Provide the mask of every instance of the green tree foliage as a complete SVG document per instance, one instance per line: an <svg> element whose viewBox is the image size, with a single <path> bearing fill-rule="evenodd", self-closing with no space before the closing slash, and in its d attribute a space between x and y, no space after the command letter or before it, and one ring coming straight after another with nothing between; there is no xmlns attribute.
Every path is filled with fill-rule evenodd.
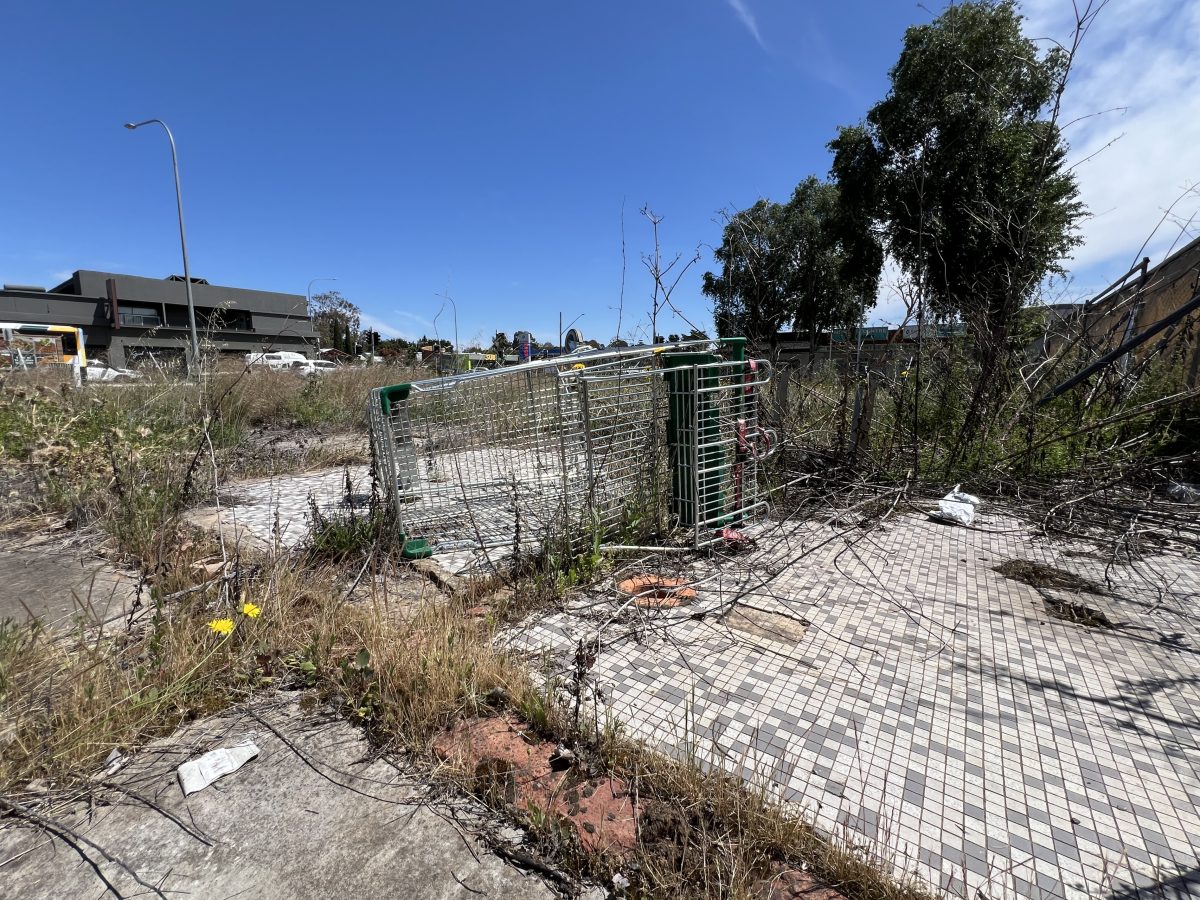
<svg viewBox="0 0 1200 900"><path fill-rule="evenodd" d="M412 342L402 338L390 338L379 342L376 347L376 352L387 361L399 364L411 362L414 356L417 345Z"/></svg>
<svg viewBox="0 0 1200 900"><path fill-rule="evenodd" d="M812 332L824 327L846 325L857 320L864 305L873 305L883 254L877 238L861 219L856 219L854 209L842 205L837 186L809 177L798 185L787 204L762 200L728 218L721 244L713 254L722 267L720 274L704 273L702 290L714 303L717 331L720 336L744 335L756 341L774 344L780 329L789 326Z"/></svg>
<svg viewBox="0 0 1200 900"><path fill-rule="evenodd" d="M495 353L500 356L514 352L510 340L505 332L497 332L494 336L491 346L491 352Z"/></svg>
<svg viewBox="0 0 1200 900"><path fill-rule="evenodd" d="M378 349L382 342L382 337L375 329L367 329L360 333L358 341L362 353L370 353L373 347L375 348L375 353L378 354Z"/></svg>
<svg viewBox="0 0 1200 900"><path fill-rule="evenodd" d="M330 291L313 296L309 309L309 314L319 334L322 346L353 354L361 319L361 311L357 306L345 298L337 291Z"/></svg>
<svg viewBox="0 0 1200 900"><path fill-rule="evenodd" d="M992 367L1003 357L1016 314L1079 239L1074 226L1086 212L1079 201L1075 179L1065 164L1066 147L1056 121L1057 104L1069 67L1069 53L1056 47L1043 54L1021 31L1021 16L1014 0L968 0L950 6L929 24L908 28L900 58L890 73L891 89L859 125L842 129L830 146L834 153L833 172L845 203L876 223L891 254L922 289L935 316L963 318L975 336L977 354Z"/></svg>

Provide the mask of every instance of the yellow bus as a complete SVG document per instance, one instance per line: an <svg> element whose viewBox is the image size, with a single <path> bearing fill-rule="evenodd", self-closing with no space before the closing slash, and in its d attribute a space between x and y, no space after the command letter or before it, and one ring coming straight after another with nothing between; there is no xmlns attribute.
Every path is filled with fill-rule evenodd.
<svg viewBox="0 0 1200 900"><path fill-rule="evenodd" d="M68 371L73 382L77 385L81 384L83 370L87 363L84 331L74 326L0 322L0 370L25 372L40 368L56 368Z"/></svg>

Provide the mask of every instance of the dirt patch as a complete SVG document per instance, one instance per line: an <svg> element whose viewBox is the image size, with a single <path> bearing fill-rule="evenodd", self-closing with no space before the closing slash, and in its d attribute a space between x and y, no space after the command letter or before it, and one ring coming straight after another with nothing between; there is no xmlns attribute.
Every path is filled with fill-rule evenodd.
<svg viewBox="0 0 1200 900"><path fill-rule="evenodd" d="M636 844L638 817L627 782L613 777L590 778L560 754L556 745L533 736L527 726L508 717L465 720L434 741L434 753L440 758L474 774L476 792L495 804L505 803L535 818L554 816L572 827L585 851L626 853Z"/></svg>
<svg viewBox="0 0 1200 900"><path fill-rule="evenodd" d="M687 579L648 574L643 574L625 578L617 583L617 590L628 596L635 597L634 605L644 608L671 608L691 603L698 597L695 589L689 586Z"/></svg>
<svg viewBox="0 0 1200 900"><path fill-rule="evenodd" d="M1044 598L1044 604L1047 612L1056 618L1076 624L1097 628L1112 629L1117 627L1103 612L1084 604L1075 603L1058 598Z"/></svg>
<svg viewBox="0 0 1200 900"><path fill-rule="evenodd" d="M811 623L806 619L757 609L738 606L731 610L725 620L725 624L737 631L759 638L794 645L802 642Z"/></svg>
<svg viewBox="0 0 1200 900"><path fill-rule="evenodd" d="M832 888L820 882L807 872L776 863L772 876L758 883L752 890L752 896L761 900L845 900L844 895Z"/></svg>
<svg viewBox="0 0 1200 900"><path fill-rule="evenodd" d="M995 567L994 571L1004 576L1037 588L1073 591L1102 595L1107 593L1104 587L1095 582L1073 573L1038 562L1024 559L1011 559Z"/></svg>

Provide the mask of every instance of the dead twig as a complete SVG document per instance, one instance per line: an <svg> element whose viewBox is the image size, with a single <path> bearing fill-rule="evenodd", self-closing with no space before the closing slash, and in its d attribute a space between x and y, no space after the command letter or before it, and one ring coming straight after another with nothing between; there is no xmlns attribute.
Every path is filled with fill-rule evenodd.
<svg viewBox="0 0 1200 900"><path fill-rule="evenodd" d="M0 806L8 810L14 815L53 834L78 853L83 860L90 866L109 892L123 900L124 896L104 874L100 865L83 849L85 845L122 869L139 885L149 891L162 900L167 900L165 894L157 887L143 880L133 868L98 844L81 835L72 829L60 823L37 814L23 805L4 797L0 797Z"/></svg>

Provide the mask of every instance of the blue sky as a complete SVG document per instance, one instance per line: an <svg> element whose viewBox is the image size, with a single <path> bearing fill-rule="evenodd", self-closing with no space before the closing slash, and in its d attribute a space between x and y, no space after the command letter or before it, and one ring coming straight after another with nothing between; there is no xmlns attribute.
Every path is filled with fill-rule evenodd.
<svg viewBox="0 0 1200 900"><path fill-rule="evenodd" d="M192 272L215 283L302 293L311 278L337 276L313 289L338 288L387 334L431 334L443 291L455 298L462 343L524 328L554 341L559 310L589 336L605 341L616 334L622 278L622 217L625 249L623 335L645 332L651 285L640 257L652 249L650 226L638 213L647 204L661 216L664 253L702 256L677 287L676 301L688 318L707 328L710 313L698 285L720 235L719 212L767 197L784 200L800 178L828 171L827 141L882 96L906 26L931 17L926 8L901 0L845 0L821 5L782 0L660 0L654 3L444 2L436 4L12 3L0 13L5 42L4 142L0 142L0 281L49 284L77 267L161 276L180 271L168 150L161 131L121 129L123 121L162 117L179 143ZM1118 136L1117 144L1080 171L1086 199L1100 212L1078 264L1077 292L1123 270L1166 206L1191 182L1199 90L1189 56L1200 47L1200 16L1159 0L1123 0L1092 36L1098 57L1080 69L1079 114L1125 104L1123 110L1074 125L1081 158ZM1063 36L1071 0L1030 0L1031 28ZM885 293L877 315L894 319L898 307ZM453 332L449 307L437 322L443 337ZM1190 216L1195 197L1187 197L1173 214ZM667 321L659 332L686 330L686 323ZM1163 230L1151 250L1170 246Z"/></svg>

